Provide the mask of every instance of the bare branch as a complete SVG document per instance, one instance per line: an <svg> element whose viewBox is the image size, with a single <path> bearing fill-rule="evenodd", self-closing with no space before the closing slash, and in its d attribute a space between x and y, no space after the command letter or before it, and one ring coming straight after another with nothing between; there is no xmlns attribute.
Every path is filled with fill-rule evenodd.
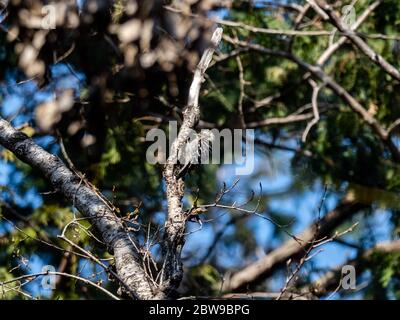
<svg viewBox="0 0 400 320"><path fill-rule="evenodd" d="M310 241L317 235L318 240L328 236L344 221L349 218L357 212L365 207L364 205L350 201L344 201L320 220L319 225L319 230L316 234L317 223L313 224L296 237L297 241L292 238L276 249L271 252L266 256L235 273L228 279L224 282L223 289L226 292L238 291L259 282L264 279L278 267L283 265L289 259L294 258L303 253L310 245Z"/></svg>
<svg viewBox="0 0 400 320"><path fill-rule="evenodd" d="M18 282L25 279L29 279L28 280L25 284L31 282L37 278L41 276L45 276L52 275L61 276L71 278L92 286L101 291L110 297L115 300L120 300L120 298L119 298L106 289L99 285L94 282L76 275L71 274L62 272L57 272L49 271L47 272L43 272L24 275L16 278L1 282L0 283L0 287L5 286L8 284ZM30 297L28 298L32 298L34 297Z"/></svg>
<svg viewBox="0 0 400 320"><path fill-rule="evenodd" d="M149 299L154 297L152 288L147 281L144 273L141 267L141 257L129 239L122 223L113 210L98 194L98 191L83 183L80 177L69 170L59 158L49 153L39 146L31 139L23 133L15 130L8 122L0 118L0 144L7 148L17 156L22 161L40 170L45 177L52 183L53 187L63 195L68 200L85 216L92 219L93 223L99 231L103 240L106 244L108 248L114 255L118 274L126 285L130 288L129 294L136 298Z"/></svg>
<svg viewBox="0 0 400 320"><path fill-rule="evenodd" d="M277 56L288 59L296 63L302 68L324 83L339 96L342 100L348 104L355 113L357 113L364 122L369 125L381 140L389 149L395 161L400 162L400 151L389 137L387 132L371 114L344 88L328 75L318 66L314 66L287 52L281 51L275 51L264 47L260 45L242 41L235 41L235 40L225 36L224 38L227 42L249 48L249 49L263 53Z"/></svg>
<svg viewBox="0 0 400 320"><path fill-rule="evenodd" d="M333 10L331 6L327 4L324 0L318 0L318 4L321 9L329 16L330 20L335 27L343 34L361 51L372 61L395 79L400 81L400 72L380 55L376 52L363 40L353 31L345 25Z"/></svg>
<svg viewBox="0 0 400 320"><path fill-rule="evenodd" d="M201 85L204 80L205 73L211 61L215 50L221 41L222 33L222 28L217 28L214 32L211 41L210 46L205 50L195 71L192 83L190 87L187 105L183 112L183 121L178 133L176 140L172 144L171 151L164 169L163 175L166 182L168 207L168 217L165 226L165 232L163 242L163 255L164 261L159 282L164 291L168 292L176 288L179 284L182 278L183 273L182 269L181 254L184 242L184 236L187 217L182 208L182 200L184 193L185 186L183 177L178 177L179 173L178 154L189 138L190 132L198 123L200 116L200 110L198 102Z"/></svg>
<svg viewBox="0 0 400 320"><path fill-rule="evenodd" d="M321 86L318 86L315 82L310 80L311 81L309 81L313 88L312 98L312 102L313 112L314 118L308 123L306 128L302 136L302 140L303 144L306 141L308 133L315 124L317 124L320 118L318 107L318 95L321 88Z"/></svg>
<svg viewBox="0 0 400 320"><path fill-rule="evenodd" d="M394 240L396 241L383 242L378 244L374 247L364 252L358 257L347 261L342 265L340 265L332 269L310 285L305 286L299 290L303 293L308 293L318 297L324 296L328 293L333 290L333 294L339 292L341 287L341 283L342 269L343 265L347 265L351 265L355 267L358 273L361 273L364 269L368 267L368 261L374 253L379 252L389 253L400 252L400 240Z"/></svg>

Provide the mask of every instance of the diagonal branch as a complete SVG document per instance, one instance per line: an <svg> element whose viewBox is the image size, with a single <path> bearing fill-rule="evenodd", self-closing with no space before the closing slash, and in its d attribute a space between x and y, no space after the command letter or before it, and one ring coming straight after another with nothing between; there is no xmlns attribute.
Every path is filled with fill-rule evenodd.
<svg viewBox="0 0 400 320"><path fill-rule="evenodd" d="M350 28L347 27L336 14L333 10L331 6L327 4L324 0L318 0L318 4L321 9L328 15L332 24L343 34L362 52L372 61L395 79L400 81L400 72L380 55L376 52Z"/></svg>
<svg viewBox="0 0 400 320"><path fill-rule="evenodd" d="M336 51L346 42L348 38L345 36L341 36L337 41L329 46L318 59L316 64L320 66L323 66ZM376 0L370 5L364 11L350 28L351 31L354 31L361 26L361 25L367 18L382 2L382 0ZM324 11L320 10L324 15ZM313 0L314 4L316 2Z"/></svg>
<svg viewBox="0 0 400 320"><path fill-rule="evenodd" d="M341 286L342 267L345 265L350 265L355 267L357 274L359 274L368 267L368 261L370 260L374 253L380 252L383 253L400 253L400 240L394 240L396 241L391 241L379 243L374 247L364 252L358 257L347 261L342 265L340 265L331 270L326 273L321 277L310 285L308 285L300 289L302 293L309 293L310 289L313 296L321 297L332 291L336 292L340 290Z"/></svg>
<svg viewBox="0 0 400 320"><path fill-rule="evenodd" d="M328 87L339 97L350 106L353 111L358 114L361 119L368 125L369 125L385 146L387 146L391 153L395 162L400 162L400 151L395 144L390 138L386 129L382 127L375 117L371 114L344 88L331 77L325 73L320 66L311 65L298 57L284 51L277 51L266 48L260 45L244 41L236 40L226 36L225 35L224 40L232 44L247 48L251 50L270 55L278 56L292 61L309 73L323 82Z"/></svg>
<svg viewBox="0 0 400 320"><path fill-rule="evenodd" d="M366 206L349 200L346 200L340 204L333 210L316 223L312 224L299 235L287 241L282 245L259 260L247 266L241 270L235 273L223 283L223 291L228 292L240 291L241 289L245 289L249 286L257 284L264 279L279 267L285 264L289 259L298 257L310 246L310 242L315 238L320 239L330 236L333 231L346 220Z"/></svg>
<svg viewBox="0 0 400 320"><path fill-rule="evenodd" d="M141 299L149 299L155 297L153 290L148 281L147 276L141 267L141 257L137 250L139 246L125 230L122 223L113 210L99 195L98 191L91 187L87 184L83 183L81 178L66 167L64 163L57 157L49 153L39 146L25 134L16 130L4 119L0 118L0 144L11 151L22 161L37 169L52 183L53 187L65 197L69 201L86 217L91 219L99 232L109 251L114 254L117 273L123 282L122 284L130 296Z"/></svg>

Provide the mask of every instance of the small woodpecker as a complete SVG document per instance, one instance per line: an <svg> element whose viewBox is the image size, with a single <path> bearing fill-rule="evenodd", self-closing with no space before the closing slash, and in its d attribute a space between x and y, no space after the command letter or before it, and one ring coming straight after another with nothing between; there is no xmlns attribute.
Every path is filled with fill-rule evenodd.
<svg viewBox="0 0 400 320"><path fill-rule="evenodd" d="M178 160L183 165L177 176L178 178L182 178L186 176L191 169L196 165L206 162L205 159L209 160L209 153L211 148L211 144L214 138L214 136L211 130L203 130L199 133L196 133L194 137L188 140L183 147L179 152Z"/></svg>

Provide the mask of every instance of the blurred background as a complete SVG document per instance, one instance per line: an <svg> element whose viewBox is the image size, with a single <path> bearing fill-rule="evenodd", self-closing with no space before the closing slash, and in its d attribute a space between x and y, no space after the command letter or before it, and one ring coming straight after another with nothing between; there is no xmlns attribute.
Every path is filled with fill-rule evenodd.
<svg viewBox="0 0 400 320"><path fill-rule="evenodd" d="M189 222L183 256L185 275L179 290L179 296L216 297L236 293L241 297L276 298L282 289L293 298L305 295L323 299L397 299L400 294L399 200L400 176L399 162L388 144L400 147L397 126L400 96L399 82L349 41L341 40L343 33L313 8L313 1L241 1L181 0L57 1L3 1L0 17L0 115L47 150L70 162L117 207L122 218L131 219L141 228L136 232L144 245L150 234L156 239L165 220L166 200L161 165L151 165L146 160L146 132L152 128L168 129L168 121L181 121L194 69L216 26L224 27L224 38L207 73L200 100L201 120L197 128L255 128L255 169L251 175L235 177L235 164L201 165L192 170L186 180L185 208L190 208L196 198L199 204L212 204L223 185L235 186L221 201L228 206L245 203L244 207L255 214L227 208L211 208L199 217L203 223ZM113 292L118 288L101 268L84 258L62 251L69 245L56 237L78 212L57 193L40 173L20 161L8 150L0 149L0 283L22 275L40 272L48 264L59 271L79 275L104 286ZM398 70L399 66L399 43L400 3L394 0L380 1L329 1L335 12L350 19L349 27L362 18L355 34ZM39 278L1 288L1 299L90 299L105 298L104 294L73 279L58 276L55 290L44 289ZM389 132L389 144L326 82L302 66L299 60L320 68L364 107L367 113ZM336 210L341 217L325 224L318 237L327 241L310 252L304 249L285 249L299 234ZM67 234L76 243L112 265L112 260L105 247L94 238L89 223L82 221L83 228L70 228ZM351 290L340 289L340 271L322 289L318 287L318 280L345 264L355 265L357 287ZM260 275L235 287L224 287L231 277L260 261L266 269ZM43 29L43 5L56 5L55 28ZM321 58L331 46L342 41L321 64ZM155 239L150 249L156 258L161 250ZM315 105L319 111L319 120L310 125L315 116ZM341 9L350 5L352 17ZM299 262L301 267L289 281ZM383 244L390 249L376 250ZM265 266L271 256L271 267Z"/></svg>

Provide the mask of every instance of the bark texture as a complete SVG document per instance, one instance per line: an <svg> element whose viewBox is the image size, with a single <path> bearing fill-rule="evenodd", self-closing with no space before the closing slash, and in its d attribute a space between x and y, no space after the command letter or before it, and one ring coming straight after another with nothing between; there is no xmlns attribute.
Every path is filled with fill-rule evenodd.
<svg viewBox="0 0 400 320"><path fill-rule="evenodd" d="M121 221L110 207L99 194L97 190L95 190L84 183L80 177L69 169L58 157L49 153L39 146L25 134L16 130L6 121L0 118L0 144L12 152L22 161L40 170L45 177L51 182L54 188L73 204L73 206L92 222L100 233L103 240L107 246L109 251L114 254L117 273L126 286L125 288L132 297L140 299L151 299L157 297L152 288L141 266L141 257L137 249L139 246L133 237L125 229Z"/></svg>
<svg viewBox="0 0 400 320"><path fill-rule="evenodd" d="M68 168L58 157L47 152L26 135L13 128L6 120L0 118L0 144L15 154L19 159L33 167L37 168L67 200L95 225L108 249L114 255L117 272L125 290L131 297L141 299L158 299L167 298L170 293L179 286L183 275L181 256L184 240L185 225L187 220L182 208L182 200L184 193L184 179L176 177L179 173L178 154L189 138L190 130L194 128L200 119L200 111L198 101L201 84L204 80L204 74L222 37L222 28L217 28L213 34L210 45L203 54L195 72L192 84L190 88L187 106L184 111L184 119L176 140L172 146L171 154L165 167L164 173L167 189L168 211L168 217L165 224L165 232L163 244L163 263L162 272L159 283L155 283L145 271L143 267L143 257L141 253L140 246L134 235L127 230L121 220L115 213L114 209L98 191L95 187L89 184L79 175Z"/></svg>
<svg viewBox="0 0 400 320"><path fill-rule="evenodd" d="M190 87L188 101L183 113L183 121L178 133L176 140L172 144L169 156L163 172L167 190L168 216L165 226L165 232L163 244L164 259L163 272L161 279L162 287L172 290L177 288L182 279L183 274L181 258L181 254L184 243L184 235L187 217L182 207L182 200L185 190L184 177L179 177L180 167L178 163L179 152L183 149L190 136L190 131L195 128L200 118L199 97L201 85L204 80L204 75L211 61L215 50L221 41L222 35L222 28L217 28L214 32L209 47L205 50L195 71L192 83Z"/></svg>

